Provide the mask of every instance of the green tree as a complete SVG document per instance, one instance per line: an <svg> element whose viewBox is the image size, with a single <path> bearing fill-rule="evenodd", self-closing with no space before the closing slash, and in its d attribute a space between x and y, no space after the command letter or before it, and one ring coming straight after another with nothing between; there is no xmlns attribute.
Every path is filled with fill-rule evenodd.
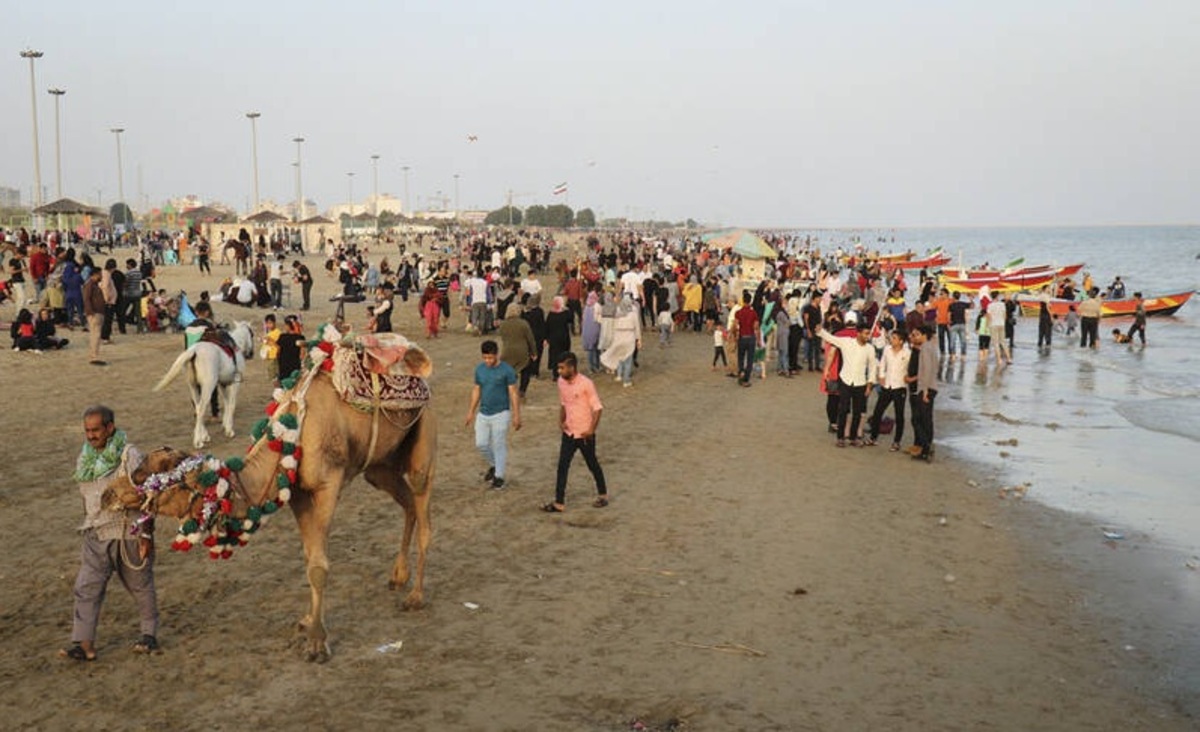
<svg viewBox="0 0 1200 732"><path fill-rule="evenodd" d="M568 228L574 225L574 212L569 206L562 204L550 205L546 210L547 221L546 225L555 228Z"/></svg>
<svg viewBox="0 0 1200 732"><path fill-rule="evenodd" d="M688 218L685 223L686 228L690 229L694 229L699 228L699 224L693 218Z"/></svg>
<svg viewBox="0 0 1200 732"><path fill-rule="evenodd" d="M548 226L548 220L547 207L535 204L528 207L525 211L525 223L529 226Z"/></svg>
<svg viewBox="0 0 1200 732"><path fill-rule="evenodd" d="M520 225L523 220L522 211L518 208L510 206L505 206L489 212L484 221L485 225Z"/></svg>
<svg viewBox="0 0 1200 732"><path fill-rule="evenodd" d="M400 220L398 214L389 210L380 211L378 218L378 229L387 229L396 226Z"/></svg>
<svg viewBox="0 0 1200 732"><path fill-rule="evenodd" d="M575 226L582 228L595 228L596 224L596 220L594 212L588 207L577 212L575 216Z"/></svg>

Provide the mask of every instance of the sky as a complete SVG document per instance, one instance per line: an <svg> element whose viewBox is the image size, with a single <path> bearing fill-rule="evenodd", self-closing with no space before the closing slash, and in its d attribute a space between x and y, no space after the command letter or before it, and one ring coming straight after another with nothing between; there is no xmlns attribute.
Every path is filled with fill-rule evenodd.
<svg viewBox="0 0 1200 732"><path fill-rule="evenodd" d="M252 128L245 114L256 110L260 198L285 203L295 199L296 136L301 137L303 193L322 209L373 193L376 168L381 192L405 198L416 209L444 204L472 210L539 203L591 207L598 215L748 226L843 227L1200 223L1200 92L1200 3L1195 0L828 1L576 0L317 2L311 0L171 3L9 2L0 59L0 186L18 187L27 201L34 179L29 63L18 54L28 47L46 54L35 62L41 179L49 201L56 197L54 100L49 87L67 89L60 106L62 194L93 203L117 200L116 127L121 127L125 198L136 211L188 193L245 210L253 204ZM551 191L566 181L566 196Z"/></svg>

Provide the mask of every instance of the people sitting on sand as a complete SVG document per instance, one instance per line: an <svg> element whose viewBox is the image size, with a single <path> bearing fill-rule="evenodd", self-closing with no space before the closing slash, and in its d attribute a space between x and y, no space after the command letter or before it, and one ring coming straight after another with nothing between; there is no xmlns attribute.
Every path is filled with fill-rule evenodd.
<svg viewBox="0 0 1200 732"><path fill-rule="evenodd" d="M51 311L47 308L41 309L36 320L30 310L23 307L10 327L10 333L13 343L13 350L41 352L47 350L57 350L67 345L68 340L56 337L56 331Z"/></svg>

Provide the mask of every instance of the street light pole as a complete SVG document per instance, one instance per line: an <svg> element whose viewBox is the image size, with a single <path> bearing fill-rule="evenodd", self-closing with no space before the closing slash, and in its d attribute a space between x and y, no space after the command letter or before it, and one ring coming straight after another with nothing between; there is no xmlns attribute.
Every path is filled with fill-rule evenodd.
<svg viewBox="0 0 1200 732"><path fill-rule="evenodd" d="M301 145L306 139L302 137L298 136L292 139L296 144L297 149L295 167L296 165L296 221L298 222L304 219L305 209L303 195L301 169Z"/></svg>
<svg viewBox="0 0 1200 732"><path fill-rule="evenodd" d="M355 173L353 172L347 172L348 180L348 215L352 216L354 215L353 208L353 180Z"/></svg>
<svg viewBox="0 0 1200 732"><path fill-rule="evenodd" d="M20 52L20 56L29 60L30 76L32 127L33 156L34 164L34 174L35 178L33 202L35 207L42 205L42 191L40 171L40 160L37 115L36 94L36 85L34 63L36 59L43 57L44 52L29 49ZM36 228L36 218L34 222Z"/></svg>
<svg viewBox="0 0 1200 732"><path fill-rule="evenodd" d="M459 213L459 184L460 174L456 173L453 175L454 183L454 195L455 217L457 220Z"/></svg>
<svg viewBox="0 0 1200 732"><path fill-rule="evenodd" d="M373 214L378 218L379 212L379 205L378 166L379 154L371 154L371 158L373 166Z"/></svg>
<svg viewBox="0 0 1200 732"><path fill-rule="evenodd" d="M401 167L404 174L404 193L405 201L404 199L405 215L411 217L411 208L409 196L409 182L408 173L411 167L406 165Z"/></svg>
<svg viewBox="0 0 1200 732"><path fill-rule="evenodd" d="M116 146L118 173L118 188L119 202L125 203L123 187L123 169L121 145L121 135L126 129L114 126L110 131L114 133L116 140Z"/></svg>
<svg viewBox="0 0 1200 732"><path fill-rule="evenodd" d="M252 133L252 154L253 170L254 212L258 211L260 206L259 185L258 159L257 154L257 138L256 121L261 115L259 112L254 111L244 114L251 121Z"/></svg>
<svg viewBox="0 0 1200 732"><path fill-rule="evenodd" d="M66 94L66 90L59 88L52 88L47 91L54 96L55 106L55 138L56 160L56 197L60 199L63 197L62 188L61 159L60 114L60 97Z"/></svg>

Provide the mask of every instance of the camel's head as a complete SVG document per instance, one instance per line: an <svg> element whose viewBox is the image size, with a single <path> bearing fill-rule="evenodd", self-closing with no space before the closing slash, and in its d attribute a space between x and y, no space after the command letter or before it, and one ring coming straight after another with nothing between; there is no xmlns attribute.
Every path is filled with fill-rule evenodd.
<svg viewBox="0 0 1200 732"><path fill-rule="evenodd" d="M165 445L147 454L140 465L129 474L122 474L110 481L102 497L103 505L113 509L128 509L141 508L146 496L137 488L153 475L166 473L172 470L188 457L188 454ZM190 493L181 485L170 487L163 491L154 502L153 512L174 516L187 513Z"/></svg>

